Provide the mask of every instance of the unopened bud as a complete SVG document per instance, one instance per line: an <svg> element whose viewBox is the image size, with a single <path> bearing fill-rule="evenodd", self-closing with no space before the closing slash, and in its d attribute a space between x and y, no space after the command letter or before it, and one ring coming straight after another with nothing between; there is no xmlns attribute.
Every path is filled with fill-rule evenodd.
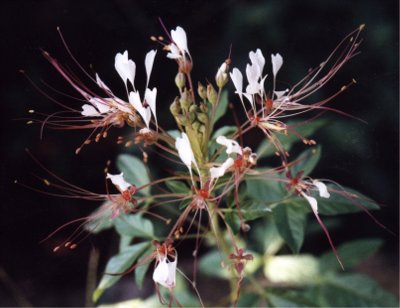
<svg viewBox="0 0 400 308"><path fill-rule="evenodd" d="M226 84L228 82L227 65L225 61L220 67L217 72L215 79L216 79L216 83L219 88L223 88Z"/></svg>
<svg viewBox="0 0 400 308"><path fill-rule="evenodd" d="M182 72L178 72L178 73L175 78L175 83L179 90L180 88L180 90L185 86L186 82L186 78L185 76Z"/></svg>
<svg viewBox="0 0 400 308"><path fill-rule="evenodd" d="M201 123L197 121L194 121L192 124L193 129L198 132L199 132L200 126L201 128Z"/></svg>
<svg viewBox="0 0 400 308"><path fill-rule="evenodd" d="M205 125L201 125L198 130L200 130L198 131L204 134L206 131L206 126Z"/></svg>
<svg viewBox="0 0 400 308"><path fill-rule="evenodd" d="M197 113L197 118L201 123L206 124L208 123L209 119L208 120L208 115L204 113L200 112Z"/></svg>
<svg viewBox="0 0 400 308"><path fill-rule="evenodd" d="M189 112L193 113L197 113L198 111L198 110L197 106L193 104L193 106L192 104L189 108Z"/></svg>
<svg viewBox="0 0 400 308"><path fill-rule="evenodd" d="M208 104L206 103L201 103L199 107L202 112L204 113L208 113L209 107L208 109Z"/></svg>
<svg viewBox="0 0 400 308"><path fill-rule="evenodd" d="M187 120L185 116L180 114L179 114L175 116L175 119L178 124L182 126L185 126L187 124Z"/></svg>
<svg viewBox="0 0 400 308"><path fill-rule="evenodd" d="M214 105L217 103L218 94L217 93L213 86L210 84L208 84L207 89L207 98L210 103Z"/></svg>
<svg viewBox="0 0 400 308"><path fill-rule="evenodd" d="M198 83L198 94L204 101L207 97L207 90L205 86L199 82Z"/></svg>
<svg viewBox="0 0 400 308"><path fill-rule="evenodd" d="M170 111L172 115L177 116L179 113L180 115L181 110L180 103L179 105L179 100L176 98L172 104L170 106Z"/></svg>
<svg viewBox="0 0 400 308"><path fill-rule="evenodd" d="M191 103L191 98L187 90L185 89L183 92L179 101L182 108L186 111L188 111L190 106L192 102Z"/></svg>

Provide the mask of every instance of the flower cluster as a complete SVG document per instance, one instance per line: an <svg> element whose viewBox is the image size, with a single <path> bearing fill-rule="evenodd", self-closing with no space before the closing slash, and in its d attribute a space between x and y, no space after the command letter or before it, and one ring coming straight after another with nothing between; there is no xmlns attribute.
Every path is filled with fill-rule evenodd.
<svg viewBox="0 0 400 308"><path fill-rule="evenodd" d="M277 83L277 74L282 69L283 58L279 53L271 54L272 76L271 80L272 88L267 89L268 76L265 72L266 60L261 50L249 51L250 62L245 68L246 84L240 70L235 67L231 69L232 59L225 60L216 71L214 84L210 82L205 86L200 82L195 90L191 75L194 66L185 31L180 26L168 33L169 41L160 36L151 38L163 45L167 58L176 62L178 69L175 79L178 94L169 107L180 132L164 130L159 124L156 105L157 88L149 86L157 50L150 50L145 57L146 83L144 91L140 92L135 86L136 63L130 59L127 51L115 55L115 70L124 82L127 100L117 97L96 73L95 79L87 73L100 95L82 82L47 52L42 52L45 57L71 86L82 96L85 102L79 110L61 103L64 110L60 113L33 120L47 127L58 129L91 129L90 135L75 152L80 153L83 145L106 136L110 127L121 128L126 124L133 129L134 137L125 144L143 144L144 163L137 158L128 161L133 165L124 166L134 175L128 179L121 170L121 174L110 174L106 169L106 176L118 190L118 194L98 194L79 188L53 175L60 183L45 183L56 189L63 190L64 194L57 195L105 202L100 209L84 219L79 228L96 233L105 225L113 226L125 237L146 238L153 227L145 227L152 223L142 215L162 220L169 226L173 222L167 234L161 238L151 235L153 246L140 252L132 244L131 264L116 270L111 264L105 275L125 274L155 260L152 277L162 304L166 302L159 290L160 285L170 292L170 306L174 300L181 305L174 293L178 268L178 243L192 235L196 240L193 277L190 279L182 273L198 295L196 280L198 250L203 238L214 238L223 266L229 264L231 280L237 282L231 300L233 304L237 302L246 273L246 264L254 260L254 253L243 249L244 233L251 231L250 221L269 215L283 199L291 207L289 200L305 201L323 229L338 260L342 264L332 240L320 216L318 202L328 201L335 197L342 197L358 208L370 214L364 198L321 180L309 178L303 164L314 157L316 149L307 150L306 154L290 162L284 137L292 135L312 147L317 143L301 134L301 126L308 123L289 124L286 120L316 110L334 110L325 105L348 86L320 101L309 103L307 99L331 80L338 70L356 54L360 43L359 36L363 25L345 37L326 60L290 88L284 89ZM153 147L166 162L173 162L179 171L170 177L150 181L145 174L147 157L144 147ZM257 168L258 159L265 156L261 150L254 150L243 144L250 132L259 130L264 134L266 143L282 161L274 168ZM232 102L232 108L242 105L246 120L234 127L214 128L220 116L227 112L226 90L231 79L239 102ZM281 192L281 199L273 203L247 204L256 196L251 191L251 183L256 180L262 183L273 183L275 190ZM82 234L81 230L72 234L67 240L55 247L55 252L63 247L75 248ZM177 217L167 219L161 208L180 204ZM129 231L129 222L142 225L144 230ZM99 291L111 285L103 277ZM60 232L68 223L54 232Z"/></svg>

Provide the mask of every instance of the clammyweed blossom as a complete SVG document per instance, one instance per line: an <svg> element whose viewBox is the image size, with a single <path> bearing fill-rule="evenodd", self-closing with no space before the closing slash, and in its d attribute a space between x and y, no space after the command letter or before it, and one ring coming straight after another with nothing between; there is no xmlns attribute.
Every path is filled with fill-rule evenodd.
<svg viewBox="0 0 400 308"><path fill-rule="evenodd" d="M282 229L276 209L304 206L304 211L293 219L303 220L309 208L321 226L341 266L342 262L329 233L320 216L327 212L337 214L362 210L372 217L369 210L378 208L374 202L329 180L312 179L308 175L310 167L305 165L317 157L313 148L299 158L289 161L288 146L280 136L293 135L312 147L317 143L298 132L299 128L285 123L286 119L317 110L335 110L325 105L344 90L347 86L327 98L310 104L307 99L327 83L341 67L357 54L362 26L347 35L326 60L289 89L280 89L276 77L283 64L283 58L279 53L271 55L272 73L272 89L266 90L265 84L269 77L264 72L266 61L260 49L249 53L250 62L246 67L247 86L243 88L243 75L236 66L230 72L231 58L226 59L215 72L215 85L207 81L206 87L200 82L195 90L191 74L195 64L188 47L186 32L179 26L168 34L167 40L160 36L150 38L162 44L167 58L176 61L178 67L174 82L179 92L169 107L179 131L162 129L162 119L157 119L156 110L157 87L148 88L157 50L151 50L145 55L146 85L142 94L135 88L136 63L128 57L128 51L116 54L114 67L125 84L127 101L118 98L97 75L93 78L72 58L103 94L98 95L45 51L44 56L85 100L80 110L59 103L65 110L35 121L56 129L91 128L92 132L83 144L89 144L93 135L97 142L112 127L122 128L127 123L133 133L127 137L119 137L118 142L127 145L142 143L146 146L156 148L157 166L172 164L173 176L150 180L146 164L154 164L153 157L144 152L143 160L125 154L116 161L121 173L105 175L118 190L117 194L97 194L80 188L51 173L42 165L59 183L44 182L49 186L65 192L61 194L49 193L57 196L86 199L104 202L95 213L60 227L57 232L75 222L81 223L77 230L54 251L63 246L74 249L85 231L96 232L113 227L121 235L120 252L109 261L104 275L94 296L95 301L122 276L143 267L136 277L140 284L150 262L155 261L152 277L161 303L181 306L179 295L174 292L180 276L187 280L198 297L198 304L204 306L196 285L198 264L202 264L201 244L205 242L217 252L220 264L208 271L225 271L232 289L227 304L236 304L244 284L251 289L252 280L246 280L247 265L257 258L257 253L245 248L249 233L254 219L269 224L275 223ZM244 145L249 141L249 133L260 128L274 152L281 156L281 165L262 168L256 162L268 157ZM227 111L228 104L226 90L230 79L240 100L229 105L234 109L242 104L247 120L234 126L215 129L216 123ZM193 275L189 277L179 270L178 249L184 249L181 241L195 237L193 252ZM301 233L294 235L290 229L281 232L282 239L295 251L303 240ZM170 295L169 302L164 299L160 287L166 288ZM268 199L268 194L275 196L273 201ZM312 126L313 122L298 122Z"/></svg>

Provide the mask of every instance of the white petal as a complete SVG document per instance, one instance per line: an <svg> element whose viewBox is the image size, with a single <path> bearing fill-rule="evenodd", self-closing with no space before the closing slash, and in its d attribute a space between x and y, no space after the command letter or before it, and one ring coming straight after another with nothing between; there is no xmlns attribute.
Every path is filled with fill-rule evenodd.
<svg viewBox="0 0 400 308"><path fill-rule="evenodd" d="M271 54L271 58L273 70L273 73L274 77L276 76L281 67L283 63L283 59L281 55L278 53L275 55Z"/></svg>
<svg viewBox="0 0 400 308"><path fill-rule="evenodd" d="M261 73L259 68L257 64L247 64L246 69L246 74L249 85L247 86L246 91L249 94L255 94L259 92L260 87L259 82L258 82L261 76Z"/></svg>
<svg viewBox="0 0 400 308"><path fill-rule="evenodd" d="M145 100L149 106L150 109L155 119L155 120L157 124L156 107L156 102L157 90L158 89L154 88L151 90L147 88L145 92Z"/></svg>
<svg viewBox="0 0 400 308"><path fill-rule="evenodd" d="M331 197L330 196L330 194L327 189L327 186L323 183L317 180L314 180L313 182L314 186L316 186L319 191L319 193L320 197L327 198Z"/></svg>
<svg viewBox="0 0 400 308"><path fill-rule="evenodd" d="M84 104L82 107L81 115L86 116L101 116L101 115L93 106L88 104Z"/></svg>
<svg viewBox="0 0 400 308"><path fill-rule="evenodd" d="M128 188L132 186L131 184L125 181L123 177L123 173L122 173L115 175L114 175L107 173L107 179L110 179L113 184L122 192L127 190Z"/></svg>
<svg viewBox="0 0 400 308"><path fill-rule="evenodd" d="M210 174L212 179L218 178L224 175L226 171L227 170L234 164L234 160L233 159L229 157L220 167L214 167L210 168Z"/></svg>
<svg viewBox="0 0 400 308"><path fill-rule="evenodd" d="M178 151L179 156L184 163L188 168L191 172L191 166L192 162L196 164L194 156L188 136L184 133L182 131L182 137L177 137L176 139L175 146Z"/></svg>
<svg viewBox="0 0 400 308"><path fill-rule="evenodd" d="M111 109L109 105L104 101L100 99L96 98L92 98L88 101L91 103L97 108L100 114L106 113Z"/></svg>
<svg viewBox="0 0 400 308"><path fill-rule="evenodd" d="M224 136L218 136L216 140L216 142L227 147L226 153L229 154L234 153L242 155L242 149L238 143L235 140L229 139Z"/></svg>
<svg viewBox="0 0 400 308"><path fill-rule="evenodd" d="M233 70L230 74L231 79L236 89L236 93L240 95L241 96L243 88L243 76L239 69L235 68L233 68Z"/></svg>
<svg viewBox="0 0 400 308"><path fill-rule="evenodd" d="M115 68L122 79L126 85L127 86L128 79L135 90L134 84L134 82L136 71L136 64L132 60L128 59L128 51L125 51L123 54L119 53L116 55L115 60Z"/></svg>
<svg viewBox="0 0 400 308"><path fill-rule="evenodd" d="M129 101L131 104L141 116L147 127L148 128L149 128L151 117L151 112L150 108L146 107L144 107L140 99L139 93L137 92L135 92L131 91L129 95Z"/></svg>
<svg viewBox="0 0 400 308"><path fill-rule="evenodd" d="M157 52L157 50L151 50L146 54L145 61L146 74L147 78L146 89L148 86L148 85L150 78L154 62L155 56Z"/></svg>
<svg viewBox="0 0 400 308"><path fill-rule="evenodd" d="M260 49L257 49L256 52L250 51L249 55L250 61L251 59L252 64L256 64L259 68L260 72L261 75L265 64L265 59Z"/></svg>
<svg viewBox="0 0 400 308"><path fill-rule="evenodd" d="M318 212L318 205L317 200L313 197L307 195L303 192L301 192L302 196L307 200L311 207L314 213L317 214Z"/></svg>
<svg viewBox="0 0 400 308"><path fill-rule="evenodd" d="M184 51L188 53L189 54L188 48L187 45L187 39L186 34L183 28L179 26L174 30L171 30L171 36L173 41L181 51Z"/></svg>

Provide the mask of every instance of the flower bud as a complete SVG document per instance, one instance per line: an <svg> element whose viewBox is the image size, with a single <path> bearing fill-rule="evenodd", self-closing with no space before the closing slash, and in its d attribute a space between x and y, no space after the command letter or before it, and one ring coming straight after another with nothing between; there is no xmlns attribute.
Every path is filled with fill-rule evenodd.
<svg viewBox="0 0 400 308"><path fill-rule="evenodd" d="M208 123L209 119L208 120L208 115L204 113L200 112L197 113L197 118L201 123L206 124Z"/></svg>
<svg viewBox="0 0 400 308"><path fill-rule="evenodd" d="M208 104L206 103L201 103L199 107L202 112L207 114L209 109L208 106Z"/></svg>
<svg viewBox="0 0 400 308"><path fill-rule="evenodd" d="M186 78L185 76L182 72L178 72L178 73L175 78L175 83L179 90L180 88L180 90L185 86L186 82Z"/></svg>
<svg viewBox="0 0 400 308"><path fill-rule="evenodd" d="M197 121L194 121L192 124L193 129L197 132L199 132L200 126L201 128L201 123Z"/></svg>
<svg viewBox="0 0 400 308"><path fill-rule="evenodd" d="M198 111L198 109L196 105L194 104L192 104L189 108L189 112L193 113L197 113Z"/></svg>
<svg viewBox="0 0 400 308"><path fill-rule="evenodd" d="M228 77L227 70L228 68L226 62L224 62L220 67L217 72L216 77L215 76L217 86L220 88L224 87L228 81Z"/></svg>
<svg viewBox="0 0 400 308"><path fill-rule="evenodd" d="M176 116L180 114L181 110L180 103L179 104L179 100L177 97L172 104L170 106L170 111L173 116Z"/></svg>
<svg viewBox="0 0 400 308"><path fill-rule="evenodd" d="M205 125L201 125L198 130L200 132L204 134L206 131L206 126Z"/></svg>
<svg viewBox="0 0 400 308"><path fill-rule="evenodd" d="M213 86L210 84L208 84L207 89L207 98L210 103L214 105L217 103L218 94L217 93Z"/></svg>
<svg viewBox="0 0 400 308"><path fill-rule="evenodd" d="M185 89L183 92L179 101L182 108L186 111L188 111L190 106L192 102L191 103L191 98L187 90Z"/></svg>
<svg viewBox="0 0 400 308"><path fill-rule="evenodd" d="M207 90L205 86L199 82L198 83L198 94L204 101L207 97Z"/></svg>
<svg viewBox="0 0 400 308"><path fill-rule="evenodd" d="M185 116L180 114L179 114L175 116L175 119L178 124L182 126L186 126L187 122L187 120Z"/></svg>

